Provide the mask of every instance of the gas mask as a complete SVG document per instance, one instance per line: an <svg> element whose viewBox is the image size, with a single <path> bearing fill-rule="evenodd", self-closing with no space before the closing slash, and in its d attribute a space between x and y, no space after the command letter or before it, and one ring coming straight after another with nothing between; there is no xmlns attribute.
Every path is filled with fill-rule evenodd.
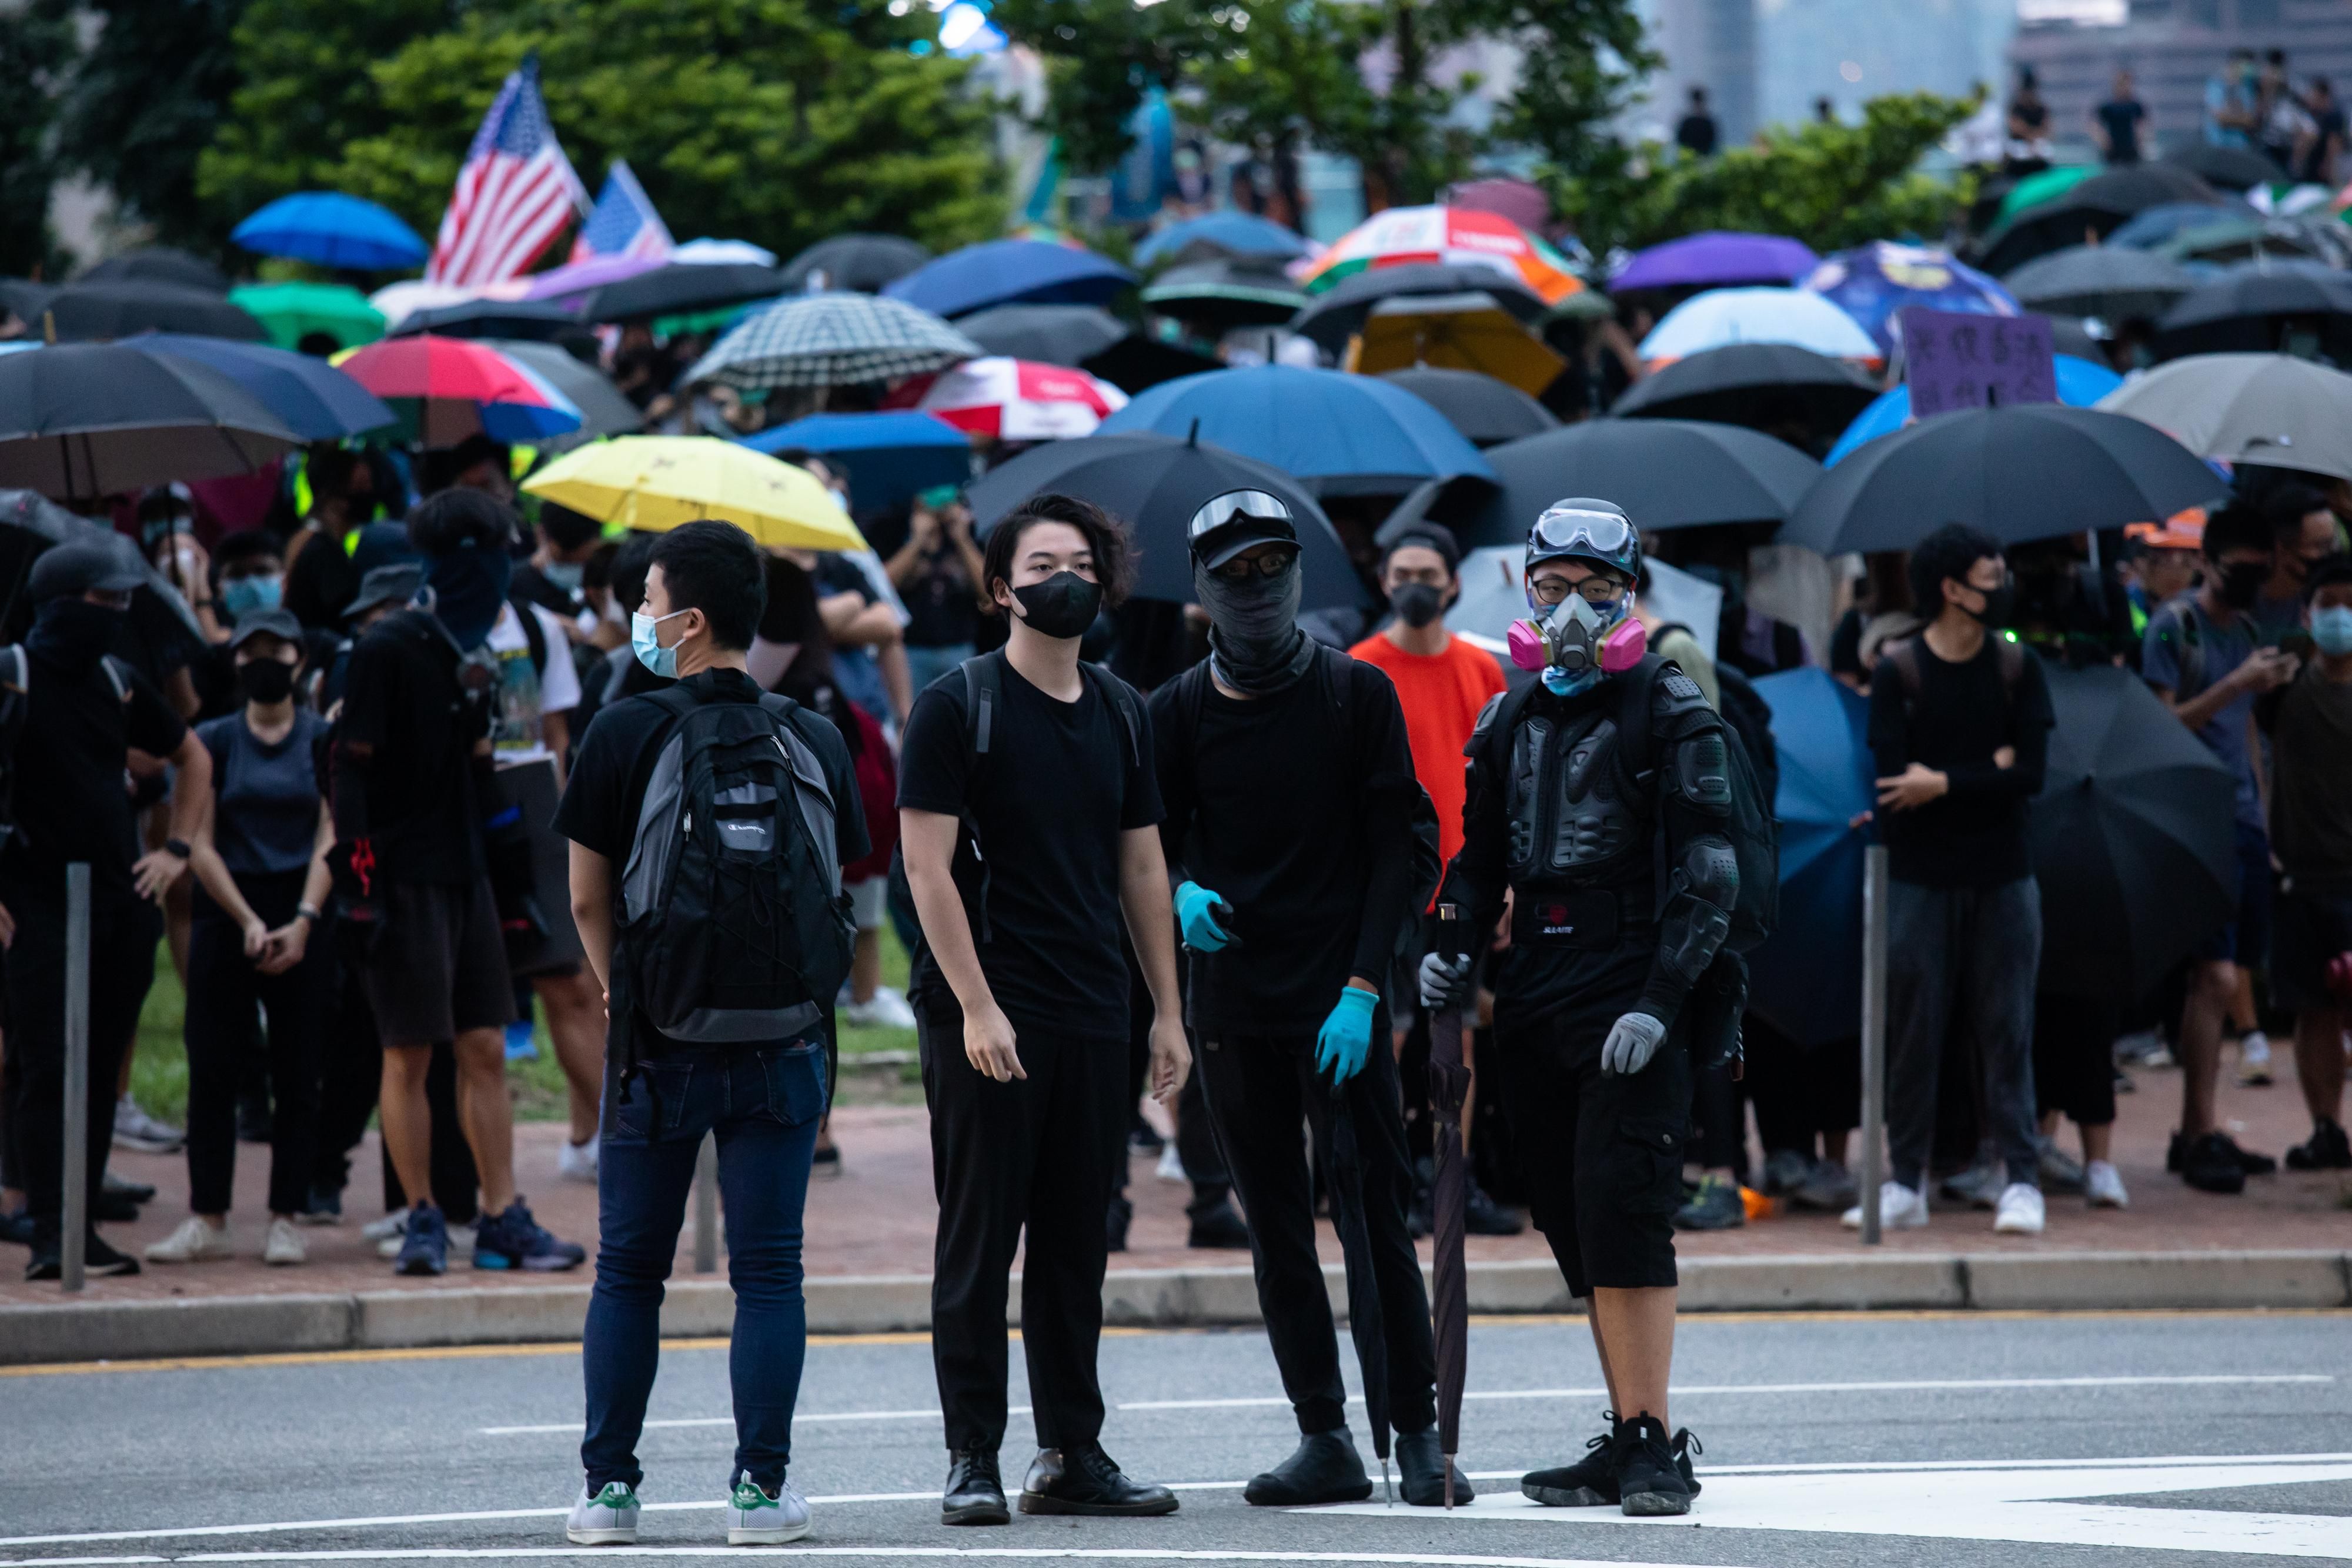
<svg viewBox="0 0 2352 1568"><path fill-rule="evenodd" d="M1547 688L1562 696L1590 689L1605 676L1633 668L1646 653L1646 631L1632 615L1633 596L1630 589L1610 606L1598 606L1573 591L1560 604L1546 609L1528 597L1534 615L1513 622L1507 635L1508 654L1518 668L1540 672Z"/></svg>

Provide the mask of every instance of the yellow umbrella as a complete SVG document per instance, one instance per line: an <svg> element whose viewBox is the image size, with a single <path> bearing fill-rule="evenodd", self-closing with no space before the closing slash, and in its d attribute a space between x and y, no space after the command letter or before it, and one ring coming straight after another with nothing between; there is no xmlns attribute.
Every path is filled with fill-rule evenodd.
<svg viewBox="0 0 2352 1568"><path fill-rule="evenodd" d="M863 549L866 542L831 493L806 471L743 445L715 437L639 435L586 444L559 458L524 482L523 489L600 521L644 531L666 531L692 520L715 518L740 525L761 546L825 550Z"/></svg>
<svg viewBox="0 0 2352 1568"><path fill-rule="evenodd" d="M1368 318L1350 368L1366 375L1422 365L1481 372L1530 393L1538 395L1567 366L1567 362L1485 293L1475 291L1453 295L1393 297L1380 303Z"/></svg>

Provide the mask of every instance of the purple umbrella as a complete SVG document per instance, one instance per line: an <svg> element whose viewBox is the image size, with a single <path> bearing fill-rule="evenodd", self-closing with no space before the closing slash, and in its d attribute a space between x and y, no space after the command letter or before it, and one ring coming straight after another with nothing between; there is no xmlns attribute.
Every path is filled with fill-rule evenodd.
<svg viewBox="0 0 2352 1568"><path fill-rule="evenodd" d="M1906 306L1922 306L1941 310L2003 316L2021 316L2023 308L2000 283L1985 274L1960 263L1945 250L1882 241L1838 254L1825 260L1803 281L1802 287L1828 298L1870 333L1882 350L1892 352L1896 313Z"/></svg>
<svg viewBox="0 0 2352 1568"><path fill-rule="evenodd" d="M1820 257L1801 241L1781 236L1727 231L1710 231L1660 244L1637 253L1611 278L1611 292L1633 290L1791 283L1815 268Z"/></svg>
<svg viewBox="0 0 2352 1568"><path fill-rule="evenodd" d="M574 306L591 289L637 276L665 265L665 258L636 256L600 256L554 267L530 277L521 298L531 301L552 300Z"/></svg>

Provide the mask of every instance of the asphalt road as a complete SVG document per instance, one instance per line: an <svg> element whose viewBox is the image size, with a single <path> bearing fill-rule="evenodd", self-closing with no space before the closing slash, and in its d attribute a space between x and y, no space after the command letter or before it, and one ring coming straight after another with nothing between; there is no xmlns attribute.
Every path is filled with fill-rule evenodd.
<svg viewBox="0 0 2352 1568"><path fill-rule="evenodd" d="M1602 1402L1587 1330L1578 1321L1490 1322L1474 1329L1463 1460L1483 1496L1454 1515L1382 1506L1271 1513L1244 1505L1240 1482L1286 1454L1295 1436L1262 1335L1247 1333L1118 1333L1103 1344L1110 1451L1134 1474L1182 1484L1182 1511L1160 1521L1029 1520L993 1531L945 1531L935 1519L944 1466L927 1343L912 1335L814 1343L801 1400L793 1479L814 1501L815 1531L787 1552L851 1558L1535 1564L1622 1562L1669 1564L2193 1564L2265 1555L2352 1561L2352 1313L2309 1314L1794 1315L1685 1320L1673 1417L1702 1437L1704 1496L1687 1521L1632 1521L1605 1510L1539 1511L1517 1498L1517 1473L1580 1453ZM576 1348L531 1348L258 1358L161 1369L100 1368L0 1375L0 1563L439 1560L630 1553L566 1545L561 1517L576 1487L580 1386ZM640 1556L724 1554L719 1512L731 1448L724 1347L669 1347L642 1453L647 1470ZM1017 1416L1004 1466L1017 1478L1030 1452Z"/></svg>

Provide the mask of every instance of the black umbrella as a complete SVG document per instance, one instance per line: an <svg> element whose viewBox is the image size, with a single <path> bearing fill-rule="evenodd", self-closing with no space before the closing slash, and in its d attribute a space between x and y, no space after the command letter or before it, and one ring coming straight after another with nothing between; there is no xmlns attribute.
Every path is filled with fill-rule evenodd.
<svg viewBox="0 0 2352 1568"><path fill-rule="evenodd" d="M2188 172L2217 189L2242 193L2287 177L2285 172L2269 157L2250 149L2218 145L2200 141L2166 154L2160 163Z"/></svg>
<svg viewBox="0 0 2352 1568"><path fill-rule="evenodd" d="M1731 344L1688 356L1636 382L1609 410L1614 416L1691 420L1736 425L1796 439L1791 444L1816 443L1822 451L1883 390L1849 364L1794 345L1768 343Z"/></svg>
<svg viewBox="0 0 2352 1568"><path fill-rule="evenodd" d="M220 295L205 290L148 281L100 281L71 284L52 292L36 307L41 314L26 319L36 336L45 336L50 324L58 341L117 340L147 331L173 332L250 341L267 340L267 330L255 317Z"/></svg>
<svg viewBox="0 0 2352 1568"><path fill-rule="evenodd" d="M583 298L579 312L582 320L606 322L702 312L781 295L797 288L798 279L777 268L746 263L730 264L673 263L595 288Z"/></svg>
<svg viewBox="0 0 2352 1568"><path fill-rule="evenodd" d="M122 344L58 346L0 356L0 486L26 488L59 498L97 497L176 480L194 480L248 473L299 443L294 433L234 380L207 365Z"/></svg>
<svg viewBox="0 0 2352 1568"><path fill-rule="evenodd" d="M1483 292L1520 320L1532 323L1544 319L1549 308L1535 291L1500 272L1482 267L1428 263L1416 263L1369 269L1346 278L1317 296L1289 321L1290 328L1335 355L1343 350L1349 337L1360 331L1372 308L1382 300L1401 295L1432 295Z"/></svg>
<svg viewBox="0 0 2352 1568"><path fill-rule="evenodd" d="M1066 304L1015 304L992 308L961 319L956 327L989 354L1076 368L1130 335L1131 327L1098 306Z"/></svg>
<svg viewBox="0 0 2352 1568"><path fill-rule="evenodd" d="M1499 479L1499 488L1455 485L1430 508L1432 517L1454 523L1463 549L1523 543L1528 528L1544 508L1566 496L1604 497L1622 507L1639 528L1653 531L1719 524L1779 521L1787 518L1822 472L1815 461L1779 440L1734 425L1665 419L1602 419L1505 444L1485 454Z"/></svg>
<svg viewBox="0 0 2352 1568"><path fill-rule="evenodd" d="M2205 937L2233 915L2239 875L2233 834L2234 775L2132 672L2102 666L2076 670L2049 668L2048 682L2055 717L2043 789L2032 804L2032 827L2044 933L2040 988L2045 991L2105 998L2144 997Z"/></svg>
<svg viewBox="0 0 2352 1568"><path fill-rule="evenodd" d="M0 490L0 628L9 636L20 633L27 619L21 614L23 585L33 559L54 544L96 542L142 576L142 586L134 591L131 613L150 646L163 647L184 639L202 643L203 632L178 590L148 561L128 538L103 524L77 516L31 490Z"/></svg>
<svg viewBox="0 0 2352 1568"><path fill-rule="evenodd" d="M588 333L581 317L573 311L551 303L532 301L506 301L486 298L409 312L385 334L391 337L433 334L446 337L554 341Z"/></svg>
<svg viewBox="0 0 2352 1568"><path fill-rule="evenodd" d="M1432 404L1454 427L1475 444L1485 447L1559 428L1559 421L1543 405L1519 389L1477 371L1417 366L1383 373L1381 378L1412 392Z"/></svg>
<svg viewBox="0 0 2352 1568"><path fill-rule="evenodd" d="M2200 353L2292 351L2307 344L2339 362L2352 361L2352 276L2315 263L2261 261L2232 267L2183 297L2159 321L2156 347L2162 358Z"/></svg>
<svg viewBox="0 0 2352 1568"><path fill-rule="evenodd" d="M1822 476L1782 528L1776 542L1807 546L1824 554L1909 549L1944 522L1965 522L2009 544L2160 519L2210 500L2226 489L2223 480L2167 434L2126 415L2055 404L2018 404L1946 413L1862 444Z"/></svg>
<svg viewBox="0 0 2352 1568"><path fill-rule="evenodd" d="M1343 1085L1334 1083L1329 1090L1330 1180L1328 1185L1334 1227L1341 1244L1347 1288L1350 1337L1358 1356L1368 1424L1381 1468L1383 1492L1393 1504L1390 1484L1391 1431L1386 1333L1368 1220L1367 1178L1355 1117Z"/></svg>
<svg viewBox="0 0 2352 1568"><path fill-rule="evenodd" d="M217 266L183 250L166 246L137 248L100 261L82 274L79 282L152 282L226 295L232 282Z"/></svg>
<svg viewBox="0 0 2352 1568"><path fill-rule="evenodd" d="M1193 514L1209 499L1236 489L1254 489L1272 494L1289 507L1300 536L1305 572L1304 610L1365 604L1366 595L1340 540L1317 503L1284 471L1215 446L1150 433L1132 433L1042 444L1003 464L971 485L966 498L982 537L1019 504L1038 494L1058 492L1087 499L1126 522L1139 542L1137 597L1181 603L1192 601L1193 592L1186 529Z"/></svg>
<svg viewBox="0 0 2352 1568"><path fill-rule="evenodd" d="M1454 1460L1459 1450L1460 1416L1466 1375L1466 1198L1470 1179L1462 1116L1472 1076L1463 1060L1464 1016L1459 1005L1434 1013L1430 1022L1429 1101L1433 1120L1433 1247L1432 1310L1436 1367L1435 1386L1439 1443L1444 1467L1444 1506L1454 1506ZM1435 952L1450 955L1466 950L1456 904L1438 905Z"/></svg>
<svg viewBox="0 0 2352 1568"><path fill-rule="evenodd" d="M2002 281L2018 300L2034 309L2118 320L2137 317L2157 317L2196 287L2198 278L2176 262L2126 246L2074 246L2034 258L2007 276Z"/></svg>
<svg viewBox="0 0 2352 1568"><path fill-rule="evenodd" d="M2048 201L2036 204L2012 215L1986 236L1979 249L1979 265L2000 276L2035 257L2095 237L2103 238L2137 213L2152 206L2183 202L2220 204L2221 199L2213 187L2189 171L2161 163L2144 163L2095 174Z"/></svg>
<svg viewBox="0 0 2352 1568"><path fill-rule="evenodd" d="M1099 352L1081 361L1081 368L1133 395L1171 380L1223 368L1219 361L1189 349L1135 331Z"/></svg>
<svg viewBox="0 0 2352 1568"><path fill-rule="evenodd" d="M1307 303L1307 295L1283 270L1278 261L1223 258L1170 267L1144 287L1139 297L1149 308L1218 333L1240 328L1277 326L1289 322Z"/></svg>
<svg viewBox="0 0 2352 1568"><path fill-rule="evenodd" d="M843 290L872 293L932 259L932 252L917 242L895 235L852 233L834 236L808 247L777 268L792 284L807 291Z"/></svg>
<svg viewBox="0 0 2352 1568"><path fill-rule="evenodd" d="M2053 353L2083 359L2095 364L2105 364L2105 350L2099 340L2093 337L2084 318L2029 311L2027 315L2038 315L2052 323Z"/></svg>

